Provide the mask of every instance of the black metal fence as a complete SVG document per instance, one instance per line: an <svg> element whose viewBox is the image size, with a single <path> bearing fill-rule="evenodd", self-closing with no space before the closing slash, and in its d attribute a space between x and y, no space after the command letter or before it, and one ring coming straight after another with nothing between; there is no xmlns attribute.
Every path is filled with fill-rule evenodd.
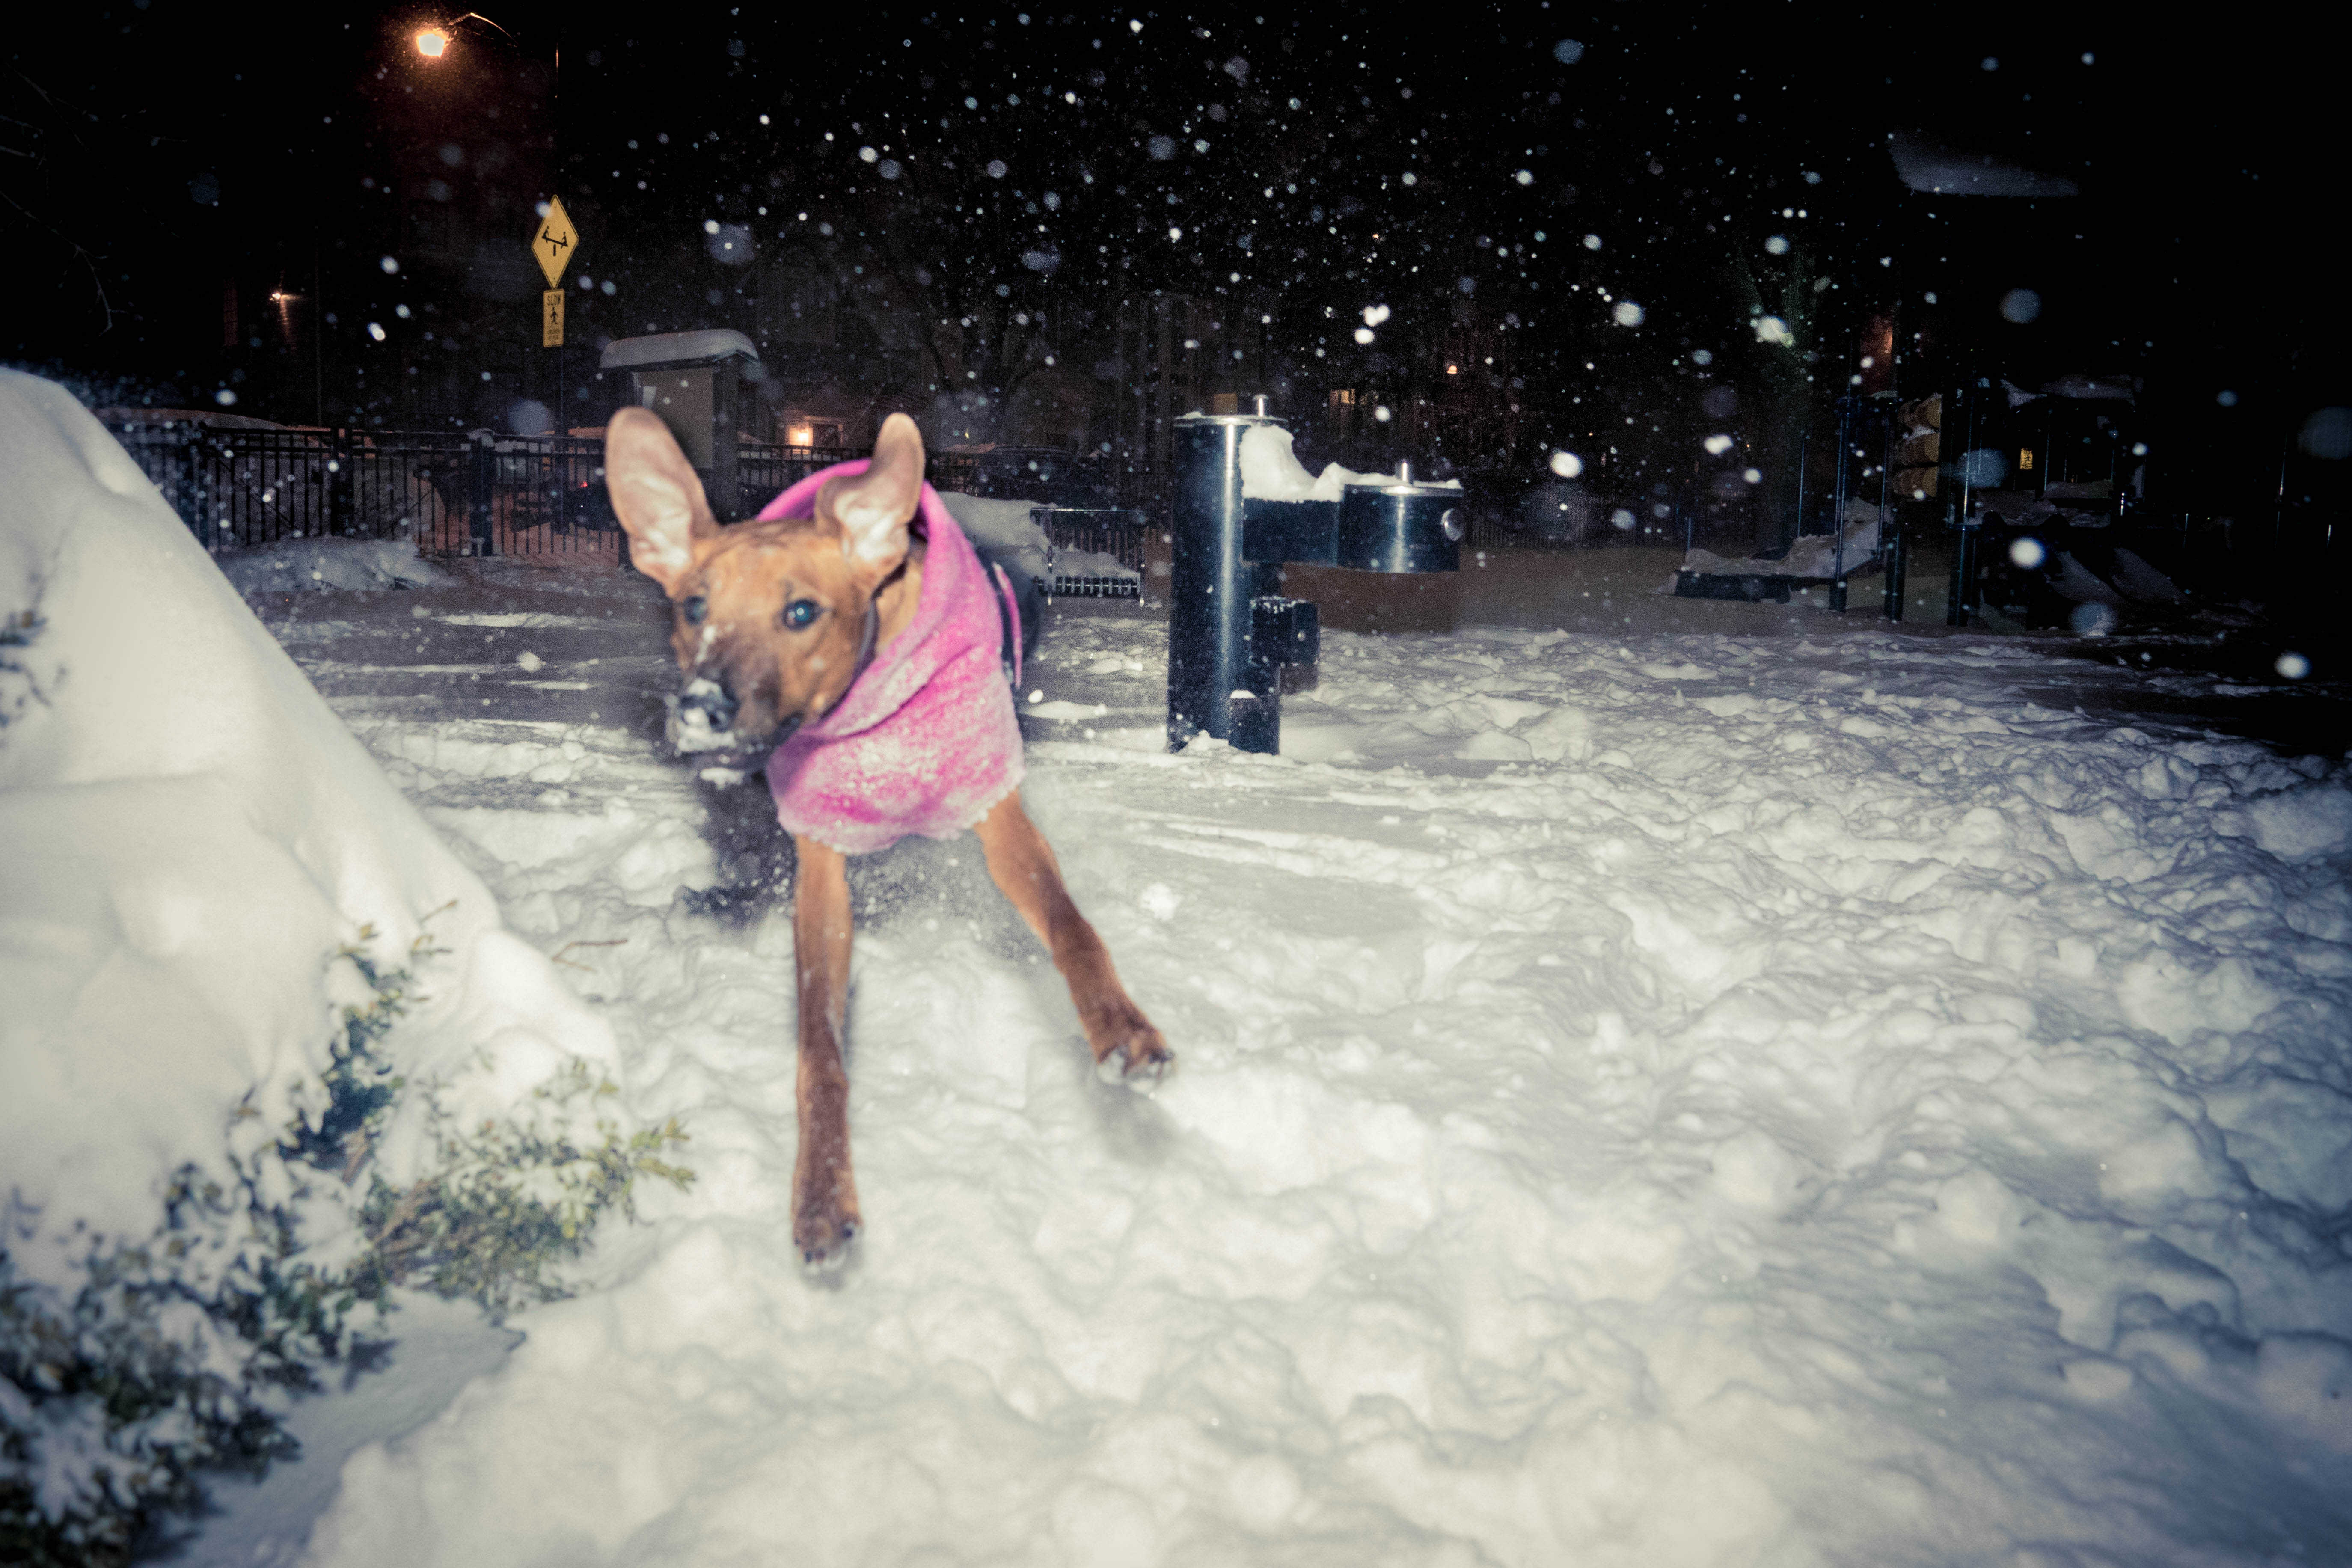
<svg viewBox="0 0 2352 1568"><path fill-rule="evenodd" d="M1032 516L1057 552L1052 592L1057 596L1139 598L1141 577L1146 569L1146 540L1150 522L1150 514L1139 509L1060 506L1042 503L1032 508ZM1073 559L1069 553L1080 552L1109 557L1136 575L1130 576Z"/></svg>
<svg viewBox="0 0 2352 1568"><path fill-rule="evenodd" d="M1040 505L1032 509L1032 515L1057 550L1087 552L1114 557L1121 566L1139 572L1145 568L1145 543L1149 515L1139 510Z"/></svg>
<svg viewBox="0 0 2352 1568"><path fill-rule="evenodd" d="M588 551L617 554L620 534L605 492L602 441L593 437L240 426L178 420L112 423L109 428L208 550L259 548L290 537L412 538L422 553L467 556ZM739 486L746 505L754 508L811 473L866 452L745 442L739 448ZM973 459L962 454L934 454L927 477L942 490L970 487Z"/></svg>
<svg viewBox="0 0 2352 1568"><path fill-rule="evenodd" d="M208 550L259 548L289 537L412 538L422 553L481 555L585 550L616 551L616 527L604 493L602 442L572 437L500 437L485 434L229 427L209 423L114 424L112 433Z"/></svg>
<svg viewBox="0 0 2352 1568"><path fill-rule="evenodd" d="M754 512L774 497L812 474L835 464L866 457L868 452L848 448L794 447L749 441L739 442L738 477L741 503L747 514Z"/></svg>

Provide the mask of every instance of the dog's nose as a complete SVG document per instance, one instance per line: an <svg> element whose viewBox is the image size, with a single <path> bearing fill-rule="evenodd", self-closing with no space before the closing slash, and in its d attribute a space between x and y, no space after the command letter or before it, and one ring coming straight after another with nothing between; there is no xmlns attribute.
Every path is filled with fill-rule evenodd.
<svg viewBox="0 0 2352 1568"><path fill-rule="evenodd" d="M721 683L705 679L691 682L678 699L678 710L681 718L691 723L691 715L698 711L710 731L722 733L731 730L740 707L740 700Z"/></svg>

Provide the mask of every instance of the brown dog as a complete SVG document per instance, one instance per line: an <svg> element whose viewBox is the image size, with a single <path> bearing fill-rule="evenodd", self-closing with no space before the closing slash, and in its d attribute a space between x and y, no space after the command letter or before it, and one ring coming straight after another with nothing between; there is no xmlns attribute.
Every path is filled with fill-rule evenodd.
<svg viewBox="0 0 2352 1568"><path fill-rule="evenodd" d="M779 742L841 704L873 658L913 620L924 577L926 542L910 534L923 485L924 452L917 426L902 413L887 418L866 475L826 482L812 518L717 524L698 479L666 426L649 410L621 408L606 432L606 482L638 568L662 585L673 604L673 647L688 686L679 706L709 743L749 748ZM794 1175L794 1239L812 1269L833 1269L845 1262L860 1224L848 1142L844 1044L852 930L845 854L805 834L795 834L794 926L798 1000L798 1150ZM1005 795L975 826L992 879L1046 946L1066 982L1096 1062L1106 1075L1149 1088L1173 1065L1167 1043L1124 991L1101 941L1070 900L1051 848L1023 811L1017 791Z"/></svg>

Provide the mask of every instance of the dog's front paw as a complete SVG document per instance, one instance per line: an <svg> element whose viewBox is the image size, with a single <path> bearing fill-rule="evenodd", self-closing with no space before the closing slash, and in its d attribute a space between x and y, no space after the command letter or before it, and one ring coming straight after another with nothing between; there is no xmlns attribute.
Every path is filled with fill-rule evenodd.
<svg viewBox="0 0 2352 1568"><path fill-rule="evenodd" d="M855 1209L844 1210L833 1205L816 1205L802 1209L795 1216L793 1235L805 1270L813 1277L824 1279L837 1275L846 1267L862 1224Z"/></svg>
<svg viewBox="0 0 2352 1568"><path fill-rule="evenodd" d="M1097 1043L1097 1073L1107 1083L1120 1084L1144 1093L1152 1092L1175 1067L1175 1055L1159 1031L1138 1013Z"/></svg>

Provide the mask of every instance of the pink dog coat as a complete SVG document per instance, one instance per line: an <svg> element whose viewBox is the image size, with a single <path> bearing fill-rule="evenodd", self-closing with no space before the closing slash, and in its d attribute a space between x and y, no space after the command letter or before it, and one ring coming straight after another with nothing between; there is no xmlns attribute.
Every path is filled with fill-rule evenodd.
<svg viewBox="0 0 2352 1568"><path fill-rule="evenodd" d="M1024 764L1017 716L999 658L1004 627L999 619L995 584L935 491L926 483L920 493L917 523L929 542L914 618L884 645L829 713L802 726L772 752L765 769L782 826L848 855L879 850L909 833L946 839L973 826L1022 782ZM817 493L826 479L865 472L866 459L829 467L792 486L760 512L761 521L814 516Z"/></svg>

